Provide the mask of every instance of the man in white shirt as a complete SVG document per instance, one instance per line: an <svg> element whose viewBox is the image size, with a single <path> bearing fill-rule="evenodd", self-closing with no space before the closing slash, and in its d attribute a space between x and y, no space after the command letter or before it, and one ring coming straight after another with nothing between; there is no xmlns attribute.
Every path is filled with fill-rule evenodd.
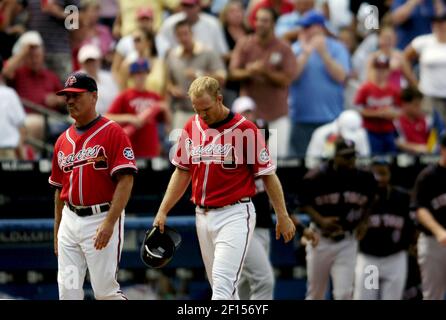
<svg viewBox="0 0 446 320"><path fill-rule="evenodd" d="M79 51L78 56L78 60L81 66L81 71L86 72L96 80L98 88L98 98L96 106L96 111L101 114L105 114L119 92L119 89L113 77L111 72L100 69L102 56L99 47L89 44L83 46Z"/></svg>
<svg viewBox="0 0 446 320"><path fill-rule="evenodd" d="M165 20L160 29L156 37L156 47L160 57L165 57L168 50L175 48L178 44L174 30L175 25L180 21L185 19L191 24L194 37L196 40L214 50L221 56L222 56L228 53L228 46L225 39L221 25L218 19L211 15L201 12L200 0L181 0L181 12L172 15Z"/></svg>
<svg viewBox="0 0 446 320"><path fill-rule="evenodd" d="M14 89L5 86L1 74L3 62L0 56L0 160L11 160L20 158L24 158L23 149L23 145L25 132L24 123L26 115L23 107L17 94Z"/></svg>
<svg viewBox="0 0 446 320"><path fill-rule="evenodd" d="M434 107L441 116L444 123L446 120L446 80L445 76L446 72L446 14L442 15L433 17L432 22L432 33L416 37L405 50L405 54L409 61L418 60L420 65L420 73L419 90L424 94L423 103L423 110L431 114Z"/></svg>
<svg viewBox="0 0 446 320"><path fill-rule="evenodd" d="M309 168L313 168L319 164L321 160L332 158L334 154L336 139L340 136L355 143L355 148L359 156L365 157L370 156L370 148L366 131L362 126L362 119L360 114L354 110L345 110L334 121L324 125L315 130L312 136L306 152L306 166Z"/></svg>

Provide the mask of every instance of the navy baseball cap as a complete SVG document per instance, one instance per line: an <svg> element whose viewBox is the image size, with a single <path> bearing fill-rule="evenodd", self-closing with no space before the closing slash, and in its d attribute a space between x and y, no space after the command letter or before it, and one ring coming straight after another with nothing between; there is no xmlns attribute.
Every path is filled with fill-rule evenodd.
<svg viewBox="0 0 446 320"><path fill-rule="evenodd" d="M150 66L148 60L146 59L138 59L138 60L130 64L129 69L130 74L133 74L141 72L147 72L150 70Z"/></svg>
<svg viewBox="0 0 446 320"><path fill-rule="evenodd" d="M320 25L326 27L326 19L324 15L320 12L317 10L313 9L305 13L299 20L297 24L302 27L305 28L309 27L313 25Z"/></svg>
<svg viewBox="0 0 446 320"><path fill-rule="evenodd" d="M57 95L61 96L68 92L78 93L85 92L98 92L96 81L92 77L85 73L81 72L75 72L68 76L67 80L65 82L64 88L56 93Z"/></svg>

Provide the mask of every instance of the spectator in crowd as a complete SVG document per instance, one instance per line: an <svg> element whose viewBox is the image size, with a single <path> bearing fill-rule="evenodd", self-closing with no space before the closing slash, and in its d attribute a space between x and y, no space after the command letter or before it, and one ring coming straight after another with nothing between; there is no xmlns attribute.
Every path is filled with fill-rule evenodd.
<svg viewBox="0 0 446 320"><path fill-rule="evenodd" d="M446 292L446 280L444 267L446 263L446 208L444 200L446 197L446 188L444 182L446 178L446 135L443 134L440 139L440 158L438 163L432 164L419 173L414 186L412 207L416 214L417 220L421 229L417 244L418 260L422 282L423 299L428 300L444 300Z"/></svg>
<svg viewBox="0 0 446 320"><path fill-rule="evenodd" d="M29 17L28 11L25 9L27 4L26 0L5 0L0 2L0 43L2 44L0 47L0 54L4 59L8 59L12 53L12 49L14 44L20 36L22 34L26 31L26 25L28 21Z"/></svg>
<svg viewBox="0 0 446 320"><path fill-rule="evenodd" d="M432 0L428 1L420 0L394 0L392 3L392 20L395 26L396 24L397 40L397 48L403 51L410 42L416 37L422 35L431 33L431 25L430 20L432 16L442 15L446 13L446 2L443 0Z"/></svg>
<svg viewBox="0 0 446 320"><path fill-rule="evenodd" d="M96 111L100 114L105 114L119 93L118 87L112 76L111 72L101 69L101 63L102 55L100 50L97 46L90 44L86 44L78 51L78 61L81 67L81 71L88 74L96 80L98 91L98 97L96 105Z"/></svg>
<svg viewBox="0 0 446 320"><path fill-rule="evenodd" d="M329 281L331 275L333 294L333 298L337 300L348 300L353 298L354 276L358 243L356 237L356 233L370 205L375 197L376 183L371 173L355 168L356 150L352 141L339 138L335 143L335 154L333 159L314 169L307 172L299 186L299 202L302 212L308 213L312 221L311 227L321 235L319 243L316 247L306 245L306 258L308 279L306 300L324 299Z"/></svg>
<svg viewBox="0 0 446 320"><path fill-rule="evenodd" d="M402 91L401 96L402 113L398 118L393 121L398 134L396 144L401 151L416 154L420 154L431 153L437 151L437 139L444 130L444 125L440 117L437 112L427 114L423 112L421 104L423 96L416 88L407 88Z"/></svg>
<svg viewBox="0 0 446 320"><path fill-rule="evenodd" d="M383 159L378 158L373 160L371 168L378 185L376 197L370 207L362 229L358 234L359 242L359 250L356 263L354 300L402 300L408 274L408 249L415 239L415 233L414 222L410 216L410 196L407 190L391 185L391 169L389 164ZM368 286L367 278L370 274L369 267L374 265L379 271L374 287Z"/></svg>
<svg viewBox="0 0 446 320"><path fill-rule="evenodd" d="M313 133L307 149L305 163L307 168L313 168L320 163L321 160L331 159L334 155L335 147L335 143L340 137L354 142L356 151L359 156L364 157L370 156L370 148L367 133L362 126L362 119L360 114L354 110L345 110L335 120L316 129Z"/></svg>
<svg viewBox="0 0 446 320"><path fill-rule="evenodd" d="M388 81L390 70L390 61L388 57L384 55L380 55L375 58L373 62L374 72L374 80L365 82L359 89L355 99L355 104L359 109L364 119L364 126L368 134L372 154L393 154L397 152L395 141L396 132L392 121L400 115L400 108L399 90L390 85Z"/></svg>
<svg viewBox="0 0 446 320"><path fill-rule="evenodd" d="M175 11L179 3L179 0L118 0L119 9L113 29L113 34L116 39L120 38L130 34L138 28L138 23L135 19L138 9L144 7L149 7L153 10L154 30L158 31L163 21L164 11L172 12Z"/></svg>
<svg viewBox="0 0 446 320"><path fill-rule="evenodd" d="M159 156L161 152L161 146L158 131L158 124L162 122L170 122L169 111L161 96L145 89L146 79L149 73L150 68L149 61L145 59L139 59L129 66L129 71L135 87L124 90L115 100L112 104L106 116L110 119L115 121L121 125L131 141L135 157L140 158L151 158Z"/></svg>
<svg viewBox="0 0 446 320"><path fill-rule="evenodd" d="M154 41L154 35L139 29L133 32L133 38L135 50L129 54L127 56L121 65L119 75L119 84L121 89L125 89L133 86L131 79L129 77L129 65L138 59L144 59L148 60L151 67L149 75L147 78L146 89L150 91L155 92L162 96L165 96L167 74L166 73L166 68L164 60L159 58L158 57Z"/></svg>
<svg viewBox="0 0 446 320"><path fill-rule="evenodd" d="M22 105L18 96L14 89L6 86L1 75L3 64L2 58L0 55L0 160L4 160L25 159L24 147L25 131L24 123L26 115Z"/></svg>
<svg viewBox="0 0 446 320"><path fill-rule="evenodd" d="M295 9L291 0L261 0L256 2L248 12L248 20L250 27L255 28L256 22L256 15L258 10L262 8L270 8L275 12L278 17L285 14L291 13Z"/></svg>
<svg viewBox="0 0 446 320"><path fill-rule="evenodd" d="M297 75L291 85L289 94L290 114L292 125L290 147L292 154L299 157L305 157L308 144L314 131L322 125L335 120L344 109L344 84L350 72L350 58L347 50L341 42L333 38L327 36L326 23L325 17L319 12L315 10L310 10L302 17L299 24L303 29L297 42L292 47L297 60L298 69Z"/></svg>
<svg viewBox="0 0 446 320"><path fill-rule="evenodd" d="M178 44L175 34L175 27L178 22L186 19L191 26L194 38L210 49L215 51L221 56L228 54L228 46L225 40L222 27L218 19L212 15L202 12L201 11L200 0L181 0L181 12L172 15L165 20L156 37L156 45L158 52L161 57L165 57L169 50L175 48Z"/></svg>
<svg viewBox="0 0 446 320"><path fill-rule="evenodd" d="M257 11L255 33L247 36L238 41L233 53L230 64L230 79L241 82L241 95L249 96L256 102L256 117L261 118L268 122L272 134L269 141L271 156L288 157L288 141L290 124L288 116L288 88L297 71L296 60L290 47L285 41L274 37L274 25L277 17L273 10L268 8L262 8Z"/></svg>
<svg viewBox="0 0 446 320"><path fill-rule="evenodd" d="M111 32L109 28L99 23L100 2L97 0L80 0L79 29L74 30L72 37L71 36L73 55L73 61L74 68L76 71L79 67L77 59L77 55L80 48L86 44L92 44L98 47L101 50L102 58L110 64L112 59L112 51L115 44Z"/></svg>
<svg viewBox="0 0 446 320"><path fill-rule="evenodd" d="M112 70L114 76L118 81L119 78L122 62L126 59L128 55L135 51L134 35L131 33L122 37L118 42L115 48L115 52L113 57ZM153 18L153 10L149 7L144 6L139 8L136 12L136 20L137 26L135 30L140 30L148 35L152 35L156 32L154 31Z"/></svg>
<svg viewBox="0 0 446 320"><path fill-rule="evenodd" d="M187 20L180 20L175 26L175 33L179 46L169 52L166 61L168 72L168 83L167 90L171 98L171 105L173 112L173 129L182 129L189 118L195 114L189 98L187 94L189 86L197 77L205 75L216 78L222 85L226 78L226 72L223 61L217 52L210 49L197 40L193 34L191 26Z"/></svg>
<svg viewBox="0 0 446 320"><path fill-rule="evenodd" d="M45 62L48 68L57 74L60 79L66 79L73 70L71 45L70 38L70 32L77 27L78 21L72 17L65 20L73 12L65 11L66 7L73 5L79 8L79 0L57 0L51 1L29 0L28 5L30 16L29 30L36 30L42 35L45 48L46 49ZM68 24L69 28L64 25Z"/></svg>
<svg viewBox="0 0 446 320"><path fill-rule="evenodd" d="M223 9L220 14L220 20L222 24L226 41L230 50L225 58L227 68L229 68L229 63L237 41L247 35L250 31L244 19L245 11L241 0L230 0ZM223 96L224 94L224 100L227 105L232 105L235 99L239 96L240 90L240 81L233 81L228 79L225 86Z"/></svg>
<svg viewBox="0 0 446 320"><path fill-rule="evenodd" d="M389 83L398 89L404 88L408 85L416 87L418 82L415 75L412 71L411 66L403 54L403 52L395 48L396 44L396 34L392 26L384 26L379 31L378 50L370 54L365 71L367 80L370 80L374 78L373 71L374 73L373 63L377 56L384 55L390 58L390 64Z"/></svg>
<svg viewBox="0 0 446 320"><path fill-rule="evenodd" d="M63 88L58 76L45 66L45 52L42 39L37 31L28 31L21 36L17 42L13 50L14 54L8 61L3 71L5 77L15 89L20 97L47 108L53 110L62 112L65 103L64 98L56 95L56 92ZM36 113L26 108L27 115L26 122L27 134L35 139L44 140L45 128L44 116ZM58 135L65 127L58 123L50 123L50 135Z"/></svg>
<svg viewBox="0 0 446 320"><path fill-rule="evenodd" d="M420 74L419 90L424 94L423 103L423 110L430 113L435 109L441 116L443 122L446 122L446 79L444 75L446 74L446 11L444 15L432 17L432 33L415 38L405 50L406 57L411 61L418 60L420 65Z"/></svg>
<svg viewBox="0 0 446 320"><path fill-rule="evenodd" d="M301 28L299 25L299 21L306 12L315 8L315 0L294 0L294 9L291 13L284 14L278 18L275 28L275 35L280 38L292 43L298 40L298 35Z"/></svg>

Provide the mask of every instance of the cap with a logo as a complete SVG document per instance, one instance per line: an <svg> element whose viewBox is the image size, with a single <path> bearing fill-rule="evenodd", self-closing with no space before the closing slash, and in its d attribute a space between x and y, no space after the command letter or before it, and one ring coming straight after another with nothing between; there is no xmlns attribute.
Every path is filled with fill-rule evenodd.
<svg viewBox="0 0 446 320"><path fill-rule="evenodd" d="M97 60L102 58L102 55L100 49L95 45L91 44L87 44L87 45L82 46L78 53L78 59L79 63L83 63L90 59L92 59Z"/></svg>
<svg viewBox="0 0 446 320"><path fill-rule="evenodd" d="M355 143L351 140L345 139L340 138L335 141L335 156L352 156L356 155Z"/></svg>
<svg viewBox="0 0 446 320"><path fill-rule="evenodd" d="M247 96L242 96L240 97L239 97L233 102L232 107L232 111L235 113L242 113L248 111L254 111L256 107L256 105L253 99Z"/></svg>
<svg viewBox="0 0 446 320"><path fill-rule="evenodd" d="M97 86L96 82L92 77L85 73L81 72L77 72L70 75L65 82L64 88L56 93L57 95L61 96L68 92L76 93L89 92L97 92Z"/></svg>
<svg viewBox="0 0 446 320"><path fill-rule="evenodd" d="M302 27L305 28L309 27L313 25L320 25L326 27L326 19L324 15L319 11L314 9L305 13L298 22L297 24Z"/></svg>
<svg viewBox="0 0 446 320"><path fill-rule="evenodd" d="M130 64L129 69L130 74L140 73L143 72L147 72L150 70L150 66L148 60L146 59L139 59Z"/></svg>
<svg viewBox="0 0 446 320"><path fill-rule="evenodd" d="M136 15L137 19L149 18L153 18L154 12L153 14L153 10L149 7L141 7L137 9Z"/></svg>
<svg viewBox="0 0 446 320"><path fill-rule="evenodd" d="M380 54L375 58L373 62L373 66L376 68L387 69L390 67L390 60L388 56L383 54Z"/></svg>
<svg viewBox="0 0 446 320"><path fill-rule="evenodd" d="M341 113L336 121L338 125L339 132L344 139L352 140L355 141L355 139L358 135L359 132L362 128L362 118L358 111L352 110L346 110Z"/></svg>

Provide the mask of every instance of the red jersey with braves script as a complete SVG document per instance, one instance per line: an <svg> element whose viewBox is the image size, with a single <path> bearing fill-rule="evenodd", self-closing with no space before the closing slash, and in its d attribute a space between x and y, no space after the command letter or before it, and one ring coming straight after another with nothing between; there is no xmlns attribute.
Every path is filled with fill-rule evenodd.
<svg viewBox="0 0 446 320"><path fill-rule="evenodd" d="M390 85L389 84L382 88L371 82L365 82L359 89L355 99L355 104L363 107L364 108L372 109L376 110L387 107L399 107L400 105L399 90ZM363 125L368 131L378 133L387 133L395 131L392 120L373 118L364 118Z"/></svg>
<svg viewBox="0 0 446 320"><path fill-rule="evenodd" d="M107 202L111 202L116 186L116 182L112 177L114 173L125 168L137 170L130 141L118 124L104 117L100 117L90 128L83 132L79 132L73 125L60 135L55 145L51 175L49 179L50 184L62 188L60 196L61 200L66 201L76 206L89 206Z"/></svg>
<svg viewBox="0 0 446 320"><path fill-rule="evenodd" d="M157 107L162 98L158 94L147 91L140 91L133 89L127 89L116 98L110 107L108 112L112 114L131 114L138 115L144 112L148 109L153 109L154 115L150 117L150 120L145 123L144 126L137 130L130 137L130 138L136 158L149 158L159 156L161 147L160 147L157 124L161 121L163 115Z"/></svg>
<svg viewBox="0 0 446 320"><path fill-rule="evenodd" d="M196 205L219 207L231 204L245 197L255 196L255 186L254 177L274 173L276 167L272 162L262 134L254 124L238 114L230 113L227 119L220 125L210 127L197 115L191 117L185 126L182 134L179 139L176 154L172 160L173 164L181 169L190 171L192 179L192 200Z"/></svg>

